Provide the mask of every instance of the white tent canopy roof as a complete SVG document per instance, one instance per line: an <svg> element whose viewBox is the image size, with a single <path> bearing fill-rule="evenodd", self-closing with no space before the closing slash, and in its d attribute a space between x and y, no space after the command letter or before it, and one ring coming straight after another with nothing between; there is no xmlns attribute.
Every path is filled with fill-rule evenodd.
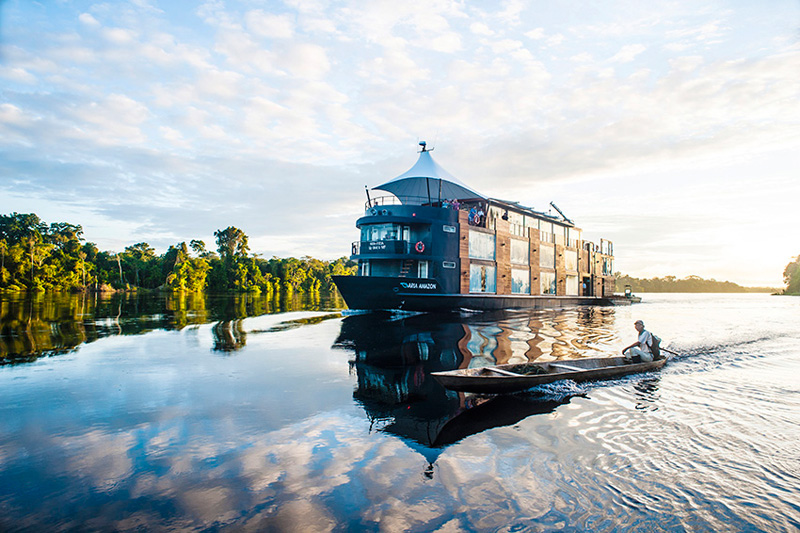
<svg viewBox="0 0 800 533"><path fill-rule="evenodd" d="M418 160L412 168L399 176L385 183L374 188L392 193L405 203L419 203L421 199L434 200L457 199L486 199L485 196L471 189L465 184L456 178L432 159L430 152L423 147Z"/></svg>

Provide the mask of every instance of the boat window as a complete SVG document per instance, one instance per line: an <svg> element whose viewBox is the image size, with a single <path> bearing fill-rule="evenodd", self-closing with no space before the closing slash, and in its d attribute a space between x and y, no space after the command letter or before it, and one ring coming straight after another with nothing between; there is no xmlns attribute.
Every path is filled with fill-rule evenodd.
<svg viewBox="0 0 800 533"><path fill-rule="evenodd" d="M512 293L517 294L530 294L530 275L528 269L512 269L511 271L512 281Z"/></svg>
<svg viewBox="0 0 800 533"><path fill-rule="evenodd" d="M496 267L492 265L472 264L470 266L470 293L492 293L496 292Z"/></svg>
<svg viewBox="0 0 800 533"><path fill-rule="evenodd" d="M376 224L363 226L361 230L361 241L367 241L403 240L408 241L408 226L403 226L396 224L387 223L385 224Z"/></svg>
<svg viewBox="0 0 800 533"><path fill-rule="evenodd" d="M578 276L574 276L568 275L566 278L566 295L573 296L578 295L579 285L578 280Z"/></svg>
<svg viewBox="0 0 800 533"><path fill-rule="evenodd" d="M443 231L447 233L456 233L456 228L455 226L447 225L443 225Z"/></svg>
<svg viewBox="0 0 800 533"><path fill-rule="evenodd" d="M603 261L603 265L602 272L603 270L603 275L612 275L613 273L613 260L610 258L604 258Z"/></svg>
<svg viewBox="0 0 800 533"><path fill-rule="evenodd" d="M359 271L359 275L362 276L369 276L370 274L370 265L369 261L360 261L359 264L360 269Z"/></svg>
<svg viewBox="0 0 800 533"><path fill-rule="evenodd" d="M442 268L452 269L456 268L456 263L452 261L443 261L442 266L444 267Z"/></svg>
<svg viewBox="0 0 800 533"><path fill-rule="evenodd" d="M477 259L494 260L495 258L495 235L484 233L478 231L470 230L469 235L469 257Z"/></svg>
<svg viewBox="0 0 800 533"><path fill-rule="evenodd" d="M529 242L516 239L511 239L510 254L510 260L512 264L529 265Z"/></svg>
<svg viewBox="0 0 800 533"><path fill-rule="evenodd" d="M524 215L518 213L511 211L513 212L509 212L509 230L511 234L520 236L524 238L527 234L525 230L525 219Z"/></svg>
<svg viewBox="0 0 800 533"><path fill-rule="evenodd" d="M539 250L540 248L539 265L540 267L551 268L555 268L555 249L553 246L545 245L540 245Z"/></svg>
<svg viewBox="0 0 800 533"><path fill-rule="evenodd" d="M541 294L556 294L556 277L555 273L545 272L541 272L540 276L540 280L541 286L540 285Z"/></svg>
<svg viewBox="0 0 800 533"><path fill-rule="evenodd" d="M567 241L567 245L574 248L578 248L580 246L581 234L581 230L574 228L567 228L567 234L568 238Z"/></svg>
<svg viewBox="0 0 800 533"><path fill-rule="evenodd" d="M576 250L564 250L565 266L565 270L570 271L578 271L578 255Z"/></svg>
<svg viewBox="0 0 800 533"><path fill-rule="evenodd" d="M427 261L419 261L418 264L418 277L421 278L428 278L429 276L428 272L429 270L429 262Z"/></svg>
<svg viewBox="0 0 800 533"><path fill-rule="evenodd" d="M566 245L566 232L567 228L563 226L558 225L554 225L554 229L555 243L561 245Z"/></svg>

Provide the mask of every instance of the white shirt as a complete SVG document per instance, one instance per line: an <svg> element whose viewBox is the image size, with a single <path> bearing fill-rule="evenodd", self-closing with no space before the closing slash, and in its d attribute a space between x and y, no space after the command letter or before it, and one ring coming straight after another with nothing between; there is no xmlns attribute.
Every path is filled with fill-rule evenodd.
<svg viewBox="0 0 800 533"><path fill-rule="evenodd" d="M643 330L638 336L639 348L643 351L648 353L652 353L650 347L652 340L651 334L647 330Z"/></svg>

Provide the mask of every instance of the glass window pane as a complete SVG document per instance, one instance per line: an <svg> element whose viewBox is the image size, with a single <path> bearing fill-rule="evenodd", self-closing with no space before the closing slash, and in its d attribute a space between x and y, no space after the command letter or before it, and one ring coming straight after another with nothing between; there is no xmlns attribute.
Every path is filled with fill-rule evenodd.
<svg viewBox="0 0 800 533"><path fill-rule="evenodd" d="M495 260L495 236L492 234L488 234L477 231L470 230L469 235L469 256L476 259Z"/></svg>
<svg viewBox="0 0 800 533"><path fill-rule="evenodd" d="M470 264L470 292L479 293L491 293L496 292L496 268L493 266L474 264Z"/></svg>
<svg viewBox="0 0 800 533"><path fill-rule="evenodd" d="M511 251L510 249L511 257L511 263L525 265L529 264L529 248L528 243L529 242L515 239L511 239Z"/></svg>
<svg viewBox="0 0 800 533"><path fill-rule="evenodd" d="M512 293L517 294L530 294L530 275L528 269L512 269L511 273L512 275Z"/></svg>
<svg viewBox="0 0 800 533"><path fill-rule="evenodd" d="M576 250L565 250L564 256L565 258L565 269L569 271L577 271L578 261L578 255Z"/></svg>
<svg viewBox="0 0 800 533"><path fill-rule="evenodd" d="M578 295L578 289L579 285L577 276L566 276L566 294L571 296Z"/></svg>
<svg viewBox="0 0 800 533"><path fill-rule="evenodd" d="M556 278L555 273L542 272L540 276L541 285L540 289L542 294L556 294Z"/></svg>
<svg viewBox="0 0 800 533"><path fill-rule="evenodd" d="M551 268L555 268L555 248L552 246L544 245L540 245L540 252L539 263L540 267Z"/></svg>

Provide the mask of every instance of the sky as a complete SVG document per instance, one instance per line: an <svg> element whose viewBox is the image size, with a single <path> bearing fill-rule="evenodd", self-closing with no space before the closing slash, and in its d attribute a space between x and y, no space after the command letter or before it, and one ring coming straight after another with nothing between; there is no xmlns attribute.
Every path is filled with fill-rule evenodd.
<svg viewBox="0 0 800 533"><path fill-rule="evenodd" d="M783 286L782 270L800 251L800 4L797 0L657 2L602 0L597 2L311 1L66 1L0 0L0 213L36 213L43 221L82 224L85 239L111 252L145 241L162 253L172 244L199 238L215 249L213 231L235 225L249 236L251 251L262 256L336 258L349 254L366 198L364 191L403 173L416 162L419 141L426 140L439 164L479 193L547 211L551 200L593 240L610 239L615 245L615 270L637 277L694 275L751 286Z"/></svg>

